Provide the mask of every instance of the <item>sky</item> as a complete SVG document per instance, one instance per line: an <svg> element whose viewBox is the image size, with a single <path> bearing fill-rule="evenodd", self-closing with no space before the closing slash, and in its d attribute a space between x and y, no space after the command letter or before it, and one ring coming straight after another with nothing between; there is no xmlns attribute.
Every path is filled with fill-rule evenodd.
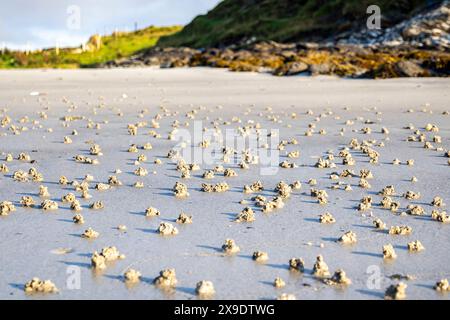
<svg viewBox="0 0 450 320"><path fill-rule="evenodd" d="M91 35L96 33L109 34L116 30L123 31L133 31L136 23L139 29L150 25L165 26L179 24L184 25L190 22L195 16L206 13L221 1L219 0L0 0L0 48L6 47L11 49L28 50L50 47L78 46L86 42Z"/></svg>

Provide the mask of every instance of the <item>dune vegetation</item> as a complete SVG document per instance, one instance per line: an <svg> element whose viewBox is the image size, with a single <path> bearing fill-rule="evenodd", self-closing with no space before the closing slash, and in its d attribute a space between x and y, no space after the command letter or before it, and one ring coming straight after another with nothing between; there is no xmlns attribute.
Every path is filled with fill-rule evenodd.
<svg viewBox="0 0 450 320"><path fill-rule="evenodd" d="M92 36L86 45L74 48L51 48L29 52L5 50L0 56L0 68L73 68L94 67L99 64L112 60L129 57L155 45L161 36L169 35L181 30L181 26L159 27L152 26L133 32L116 32L110 35L102 36Z"/></svg>

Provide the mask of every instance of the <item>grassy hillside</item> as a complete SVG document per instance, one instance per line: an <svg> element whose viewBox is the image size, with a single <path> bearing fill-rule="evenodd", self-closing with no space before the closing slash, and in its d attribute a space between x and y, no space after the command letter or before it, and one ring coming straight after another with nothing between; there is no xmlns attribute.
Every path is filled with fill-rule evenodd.
<svg viewBox="0 0 450 320"><path fill-rule="evenodd" d="M281 42L304 40L319 40L345 31L365 28L367 16L366 10L369 5L376 4L381 7L383 18L383 26L391 25L404 19L417 10L428 4L442 1L424 0L319 0L224 0L206 15L198 16L180 32L171 36L161 38L158 45L163 46L172 46L209 47L233 44L241 40L255 37L259 40L273 40Z"/></svg>
<svg viewBox="0 0 450 320"><path fill-rule="evenodd" d="M58 55L54 48L44 50L27 54L23 52L14 51L10 51L0 54L0 68L66 68L89 67L94 66L97 64L123 57L128 57L138 52L149 48L155 45L161 36L173 34L181 30L181 26L165 27L150 27L134 32L122 32L102 37L102 46L97 50L81 52L80 48L66 48L60 49Z"/></svg>

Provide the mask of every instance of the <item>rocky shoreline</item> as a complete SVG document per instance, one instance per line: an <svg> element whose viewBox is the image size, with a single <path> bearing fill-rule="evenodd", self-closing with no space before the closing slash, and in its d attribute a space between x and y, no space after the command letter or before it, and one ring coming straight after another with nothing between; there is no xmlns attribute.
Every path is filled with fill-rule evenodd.
<svg viewBox="0 0 450 320"><path fill-rule="evenodd" d="M300 74L311 75L334 75L342 77L361 78L429 77L448 77L450 73L450 53L433 50L426 50L408 47L391 48L387 47L375 49L349 45L327 46L321 46L317 44L281 44L273 42L264 42L240 49L209 49L202 51L190 48L156 48L128 59L118 59L99 66L104 68L158 66L162 68L193 67L203 66L219 68L227 68L231 71L270 73L277 76L287 76Z"/></svg>

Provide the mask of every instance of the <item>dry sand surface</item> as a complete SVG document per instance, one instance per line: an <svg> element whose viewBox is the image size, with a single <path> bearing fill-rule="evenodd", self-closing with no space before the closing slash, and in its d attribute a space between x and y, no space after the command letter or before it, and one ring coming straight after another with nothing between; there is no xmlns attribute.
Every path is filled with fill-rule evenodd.
<svg viewBox="0 0 450 320"><path fill-rule="evenodd" d="M279 78L266 75L197 68L166 70L153 69L0 71L0 161L0 202L9 201L16 210L4 202L0 222L0 299L198 299L196 292L210 292L211 283L196 284L203 280L212 281L216 299L274 299L285 293L300 299L383 299L387 288L401 281L407 285L406 296L410 299L448 299L450 294L434 290L437 281L450 277L450 223L444 223L446 206L432 200L438 195L445 203L450 204L449 179L450 79L354 80L300 77ZM223 172L216 172L211 180L201 176L215 165L198 163L200 170L176 170L177 164L166 155L177 142L167 139L177 119L179 129L192 129L195 120L201 120L208 129L244 128L241 132L251 131L258 122L263 129L279 129L279 139L299 144L284 143L279 162L296 163L296 168L280 168L275 175L260 175L259 164L249 164L249 169L241 169L237 163L218 163L237 172L236 177L225 177ZM126 257L106 262L104 270L95 270L91 264L92 254L113 245ZM59 293L26 294L23 286L34 277L53 281ZM228 182L229 190L219 193L202 192L202 183L217 183ZM397 212L382 207L379 192L388 185L394 185L395 193L386 198L387 206L398 207ZM247 206L254 212L254 222L235 222L236 217ZM269 208L272 198L278 196L277 205L282 207L266 213L253 199L257 195L265 196L259 203ZM172 189L177 181L186 184L189 197L176 198ZM241 251L228 255L221 249L226 239L233 239ZM352 284L338 284L329 278L342 268ZM243 193L243 186L261 180L264 189L251 194ZM393 235L388 232L391 226L410 226L413 232L406 235ZM301 258L304 262L304 272L289 269L290 258ZM96 190L95 186L103 187L114 174L122 184L103 191ZM383 259L383 245L392 244L397 259ZM175 284L169 271L154 284L161 270L175 268L177 284L171 288L160 287ZM84 184L91 199L84 199L79 186L88 174L94 179ZM45 199L57 202L58 210L42 210L41 204ZM284 185L279 192L273 190L281 180L289 184L300 181L301 190ZM418 240L426 249L418 252L408 250L408 243ZM335 224L320 223L319 216L328 212L335 218ZM361 169L369 169L374 177L360 181ZM36 203L28 209L20 202L25 195ZM81 160L98 159L98 165L75 162L77 154ZM126 282L123 273L131 268L141 273L140 282L131 284L140 274L129 271ZM94 210L88 206L96 201L103 201L104 209ZM148 207L156 208L160 214L152 217L145 217ZM322 260L313 268L319 254L328 266L330 275L325 274ZM105 253L94 259L97 265L113 256ZM75 224L72 219L77 213L83 216L85 224ZM93 144L100 146L102 155L90 154ZM379 218L386 229L375 229L373 221ZM277 289L273 282L279 276L286 284ZM61 198L72 192L80 206L69 197L65 203ZM28 182L14 181L20 174L21 169ZM292 151L299 151L299 158L288 158L287 154ZM68 185L58 184L61 175L67 177ZM127 151L133 143L139 148L136 153ZM319 190L319 197L311 196L311 187ZM52 292L52 286L48 283L39 288ZM337 240L348 231L344 241L356 243L342 243ZM363 211L357 209L363 197L368 197L362 206ZM319 157L326 168L316 168ZM133 187L136 181L143 182L144 188ZM140 149L147 143L153 145L151 150ZM308 185L309 179L316 179L317 186ZM40 287L38 283L29 285L30 291ZM354 174L344 178L346 168ZM66 135L73 143L63 143ZM172 235L160 235L158 229ZM253 213L247 210L244 220ZM377 287L377 271L381 281ZM392 164L397 157L401 164ZM412 158L414 165L405 164ZM76 276L79 270L79 289Z"/></svg>

